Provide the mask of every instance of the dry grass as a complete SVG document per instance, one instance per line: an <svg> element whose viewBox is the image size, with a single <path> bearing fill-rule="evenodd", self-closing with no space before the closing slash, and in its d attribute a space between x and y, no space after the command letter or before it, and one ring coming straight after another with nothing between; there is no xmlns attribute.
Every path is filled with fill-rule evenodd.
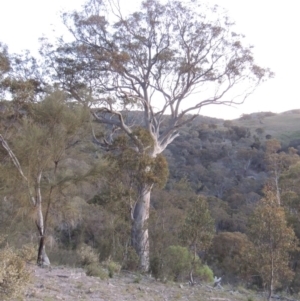
<svg viewBox="0 0 300 301"><path fill-rule="evenodd" d="M287 144L290 141L294 139L300 139L300 116L299 112L293 111L283 113L274 115L275 116L269 116L260 118L253 116L249 119L245 120L241 119L233 121L234 125L244 126L250 128L254 134L255 129L259 127L264 129L264 135L269 134L273 137L280 140L283 144Z"/></svg>
<svg viewBox="0 0 300 301"><path fill-rule="evenodd" d="M0 250L0 300L9 300L13 297L21 295L25 289L30 279L30 272L26 267L26 263L24 259L17 252L8 246ZM23 252L27 255L28 248Z"/></svg>

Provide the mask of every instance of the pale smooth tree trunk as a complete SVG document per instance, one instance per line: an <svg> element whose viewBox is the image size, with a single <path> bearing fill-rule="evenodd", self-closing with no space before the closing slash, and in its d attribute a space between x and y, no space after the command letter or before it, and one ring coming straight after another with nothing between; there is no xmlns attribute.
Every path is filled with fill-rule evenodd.
<svg viewBox="0 0 300 301"><path fill-rule="evenodd" d="M276 167L275 171L275 175L274 178L276 190L276 196L279 207L281 204L280 188L279 185L279 175Z"/></svg>
<svg viewBox="0 0 300 301"><path fill-rule="evenodd" d="M36 225L38 229L39 235L39 244L37 260L37 264L41 266L49 266L50 262L45 250L45 231L44 218L42 208L42 200L40 184L42 175L42 172L40 172L37 178L36 185L36 202L35 204L37 217L36 220Z"/></svg>
<svg viewBox="0 0 300 301"><path fill-rule="evenodd" d="M268 301L271 301L272 299L273 292L274 288L274 269L273 254L271 256L271 267L269 283L268 294Z"/></svg>
<svg viewBox="0 0 300 301"><path fill-rule="evenodd" d="M40 239L39 244L37 260L37 264L43 266L47 265L47 266L51 265L49 259L45 251L45 230L43 213L42 208L42 202L41 189L40 185L42 176L42 171L39 172L35 182L35 197L32 192L33 189L30 185L28 178L25 175L18 159L13 152L1 134L0 135L0 142L4 148L8 153L13 162L13 163L26 183L27 183L29 196L33 206L36 208L36 225L38 229ZM50 210L48 206L47 212Z"/></svg>
<svg viewBox="0 0 300 301"><path fill-rule="evenodd" d="M37 260L37 264L42 267L51 265L50 264L50 261L46 253L45 248L45 231L43 217L42 211L42 207L40 206L38 206L37 210L38 210L37 214L37 218L36 223L38 229L39 235L39 244Z"/></svg>
<svg viewBox="0 0 300 301"><path fill-rule="evenodd" d="M132 245L136 251L139 257L140 263L140 269L146 273L149 269L149 254L150 250L149 245L149 241L148 224L150 204L150 197L151 193L152 185L146 184L139 188L139 192L138 199L133 209L132 216L132 228L131 235Z"/></svg>

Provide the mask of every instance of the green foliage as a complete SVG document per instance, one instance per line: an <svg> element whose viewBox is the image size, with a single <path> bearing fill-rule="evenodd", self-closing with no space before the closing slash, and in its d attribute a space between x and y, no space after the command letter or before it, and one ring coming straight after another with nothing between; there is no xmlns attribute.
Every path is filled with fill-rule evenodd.
<svg viewBox="0 0 300 301"><path fill-rule="evenodd" d="M271 295L273 289L279 286L282 281L288 282L292 279L293 273L289 266L289 256L290 252L296 251L298 242L296 237L292 228L288 227L285 214L284 208L279 206L274 192L267 186L265 189L265 196L258 205L250 219L249 230L249 237L253 244L253 247L250 251L251 261L253 266L262 278L264 283L268 286Z"/></svg>
<svg viewBox="0 0 300 301"><path fill-rule="evenodd" d="M121 265L118 263L113 261L109 261L108 265L107 266L108 271L110 279L111 277L112 279L115 274L119 274L121 269Z"/></svg>
<svg viewBox="0 0 300 301"><path fill-rule="evenodd" d="M62 167L64 163L63 160L70 156L73 145L76 144L84 128L85 124L88 120L88 111L79 105L73 106L66 104L66 96L63 92L56 91L41 101L37 103L28 104L26 108L25 117L19 120L8 136L8 143L10 148L17 159L18 163L13 165L11 158L1 167L1 171L5 171L6 176L0 175L0 181L4 183L2 192L4 196L11 199L19 207L15 211L21 215L21 213L34 220L37 226L44 225L39 231L39 235L43 237L48 226L52 230L63 219L68 226L75 223L79 218L78 202L74 202L74 207L71 201L76 199L70 193L66 194L66 186L71 182L79 182L79 178L83 178L82 173L78 173L74 176L68 175ZM89 167L84 167L85 173ZM3 154L4 159L7 154ZM32 205L30 209L29 204Z"/></svg>
<svg viewBox="0 0 300 301"><path fill-rule="evenodd" d="M236 282L236 283L247 280L252 271L251 268L251 262L247 262L247 255L251 247L251 243L246 235L242 233L238 232L221 232L214 237L210 248L207 254L208 263L212 266L214 270L217 275L225 275L227 279L231 282Z"/></svg>
<svg viewBox="0 0 300 301"><path fill-rule="evenodd" d="M185 247L180 246L169 246L166 250L164 254L162 263L158 258L152 258L151 263L151 272L155 278L166 278L177 281L182 280L190 276L191 271L193 273L193 277L197 277L201 281L209 282L213 281L213 272L207 265L203 265L199 257L194 258L194 254L193 254Z"/></svg>
<svg viewBox="0 0 300 301"><path fill-rule="evenodd" d="M197 199L193 200L189 210L188 210L187 214L181 235L183 239L188 245L192 247L195 253L207 250L211 242L215 232L215 223L211 216L206 199L203 197L198 197Z"/></svg>
<svg viewBox="0 0 300 301"><path fill-rule="evenodd" d="M36 246L32 243L27 243L22 246L22 249L19 250L19 254L24 261L28 262L36 260Z"/></svg>
<svg viewBox="0 0 300 301"><path fill-rule="evenodd" d="M188 249L184 247L178 246L169 246L166 251L165 255L163 268L165 273L167 277L173 280L179 280L181 276L182 277L187 276L191 270L192 256Z"/></svg>
<svg viewBox="0 0 300 301"><path fill-rule="evenodd" d="M165 184L169 175L168 168L168 164L165 158L162 154L159 154L154 157L150 156L153 143L153 140L149 133L145 129L137 128L132 134L138 139L145 149L145 151L137 151L135 146L132 145L130 138L124 135L121 135L114 140L113 147L120 151L108 154L107 158L118 168L120 172L124 171L129 174L130 178L136 185L153 184L157 184L162 188Z"/></svg>
<svg viewBox="0 0 300 301"><path fill-rule="evenodd" d="M30 274L26 266L25 260L15 251L11 247L6 247L0 250L0 296L2 300L4 300L9 297L15 297L21 294L25 289L27 285L30 280Z"/></svg>
<svg viewBox="0 0 300 301"><path fill-rule="evenodd" d="M133 283L136 283L137 284L141 282L142 278L141 274L139 274L134 278Z"/></svg>
<svg viewBox="0 0 300 301"><path fill-rule="evenodd" d="M206 265L198 264L195 269L194 272L194 276L198 277L201 281L208 282L213 282L214 278L214 274L210 267Z"/></svg>
<svg viewBox="0 0 300 301"><path fill-rule="evenodd" d="M89 276L98 277L102 280L104 280L108 278L108 276L106 272L101 266L102 265L98 264L92 263L94 264L90 264L86 266L85 265L86 275Z"/></svg>
<svg viewBox="0 0 300 301"><path fill-rule="evenodd" d="M130 266L132 261L128 256L128 241L130 240L130 207L135 199L135 195L127 185L126 179L123 178L121 173L116 173L113 167L105 174L105 178L102 178L102 186L101 192L93 197L88 203L95 203L95 210L99 210L99 214L101 212L102 228L101 232L97 235L94 235L100 237L93 238L95 245L101 254L100 259L101 261L110 258L114 261L119 262L124 262L124 266Z"/></svg>
<svg viewBox="0 0 300 301"><path fill-rule="evenodd" d="M132 131L132 135L136 136L142 144L143 146L149 150L150 150L153 148L154 144L153 138L152 137L149 132L149 131L142 127L137 127Z"/></svg>
<svg viewBox="0 0 300 301"><path fill-rule="evenodd" d="M90 246L84 244L84 245L81 246L77 252L79 256L80 260L80 264L83 266L86 266L95 264L99 263L99 254L97 254L95 249L94 249Z"/></svg>
<svg viewBox="0 0 300 301"><path fill-rule="evenodd" d="M2 76L10 70L10 60L9 55L7 50L7 46L0 42L0 81L2 78Z"/></svg>
<svg viewBox="0 0 300 301"><path fill-rule="evenodd" d="M162 278L163 276L162 261L160 257L156 256L152 256L150 259L150 271L152 276L156 279Z"/></svg>
<svg viewBox="0 0 300 301"><path fill-rule="evenodd" d="M139 265L139 257L133 247L129 246L124 251L124 257L122 267L125 270L135 271L138 269Z"/></svg>

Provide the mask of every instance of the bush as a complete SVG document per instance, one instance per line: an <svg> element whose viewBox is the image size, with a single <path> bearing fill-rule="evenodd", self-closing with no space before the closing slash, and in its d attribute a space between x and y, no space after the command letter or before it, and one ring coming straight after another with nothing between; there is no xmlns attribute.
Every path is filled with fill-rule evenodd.
<svg viewBox="0 0 300 301"><path fill-rule="evenodd" d="M86 266L85 265L86 274L87 276L91 276L98 277L102 280L104 280L108 278L108 276L106 272L100 265L101 264L97 264L93 263L95 264L90 264Z"/></svg>
<svg viewBox="0 0 300 301"><path fill-rule="evenodd" d="M29 244L25 244L19 252L18 252L22 259L26 261L26 262L35 261L37 257L37 251L38 253L37 246L32 243L27 243Z"/></svg>
<svg viewBox="0 0 300 301"><path fill-rule="evenodd" d="M90 246L83 244L85 245L82 245L78 251L77 250L80 260L80 264L83 266L91 265L92 264L99 263L99 254L96 253L95 249L94 249Z"/></svg>
<svg viewBox="0 0 300 301"><path fill-rule="evenodd" d="M113 278L114 274L119 274L121 269L121 265L120 264L113 261L110 261L107 266L110 279L111 278Z"/></svg>
<svg viewBox="0 0 300 301"><path fill-rule="evenodd" d="M156 256L155 256L151 258L150 259L150 270L152 275L155 279L162 278L163 276L163 270L162 259L160 257Z"/></svg>
<svg viewBox="0 0 300 301"><path fill-rule="evenodd" d="M212 270L206 265L200 265L195 269L194 274L194 276L201 278L199 279L205 282L213 282L214 280L214 275Z"/></svg>
<svg viewBox="0 0 300 301"><path fill-rule="evenodd" d="M23 292L27 285L30 280L30 274L26 267L26 263L24 259L16 252L12 248L6 247L0 250L0 299L3 300L8 297L15 297L19 295Z"/></svg>
<svg viewBox="0 0 300 301"><path fill-rule="evenodd" d="M164 263L166 276L171 279L177 281L181 277L188 275L191 269L191 266L192 258L191 254L187 248L179 246L169 246L166 251Z"/></svg>
<svg viewBox="0 0 300 301"><path fill-rule="evenodd" d="M133 247L128 247L122 266L122 267L124 270L135 271L138 269L139 265L139 257Z"/></svg>
<svg viewBox="0 0 300 301"><path fill-rule="evenodd" d="M153 257L150 262L150 266L151 272L156 279L158 278L165 279L163 278L174 280L176 281L185 279L190 277L190 273L192 272L193 278L197 278L198 280L208 282L212 282L214 278L213 276L213 272L207 265L203 265L199 257L198 256L195 260L193 255L186 247L176 246L169 246L161 259L157 257Z"/></svg>

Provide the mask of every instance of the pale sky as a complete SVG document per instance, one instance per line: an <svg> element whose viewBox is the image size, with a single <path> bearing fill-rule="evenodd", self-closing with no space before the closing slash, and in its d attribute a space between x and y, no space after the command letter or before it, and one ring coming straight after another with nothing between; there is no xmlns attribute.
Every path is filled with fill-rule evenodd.
<svg viewBox="0 0 300 301"><path fill-rule="evenodd" d="M215 106L206 107L199 114L226 119L239 118L243 113L247 114L252 112L271 111L277 113L293 109L300 109L298 85L300 66L300 48L299 33L300 27L299 8L300 4L298 0L206 0L212 4L217 4L227 10L230 18L236 22L236 32L245 34L247 43L255 46L254 53L257 63L263 67L269 67L275 72L276 76L261 86L247 99L246 103L234 108ZM83 4L85 0L0 0L0 41L8 45L10 52L20 52L25 49L29 49L32 53L37 52L39 47L38 38L45 34L46 36L53 35L58 36L64 33L64 28L61 24L60 15L60 10L71 10L79 7ZM136 4L137 0L119 0L127 4Z"/></svg>

